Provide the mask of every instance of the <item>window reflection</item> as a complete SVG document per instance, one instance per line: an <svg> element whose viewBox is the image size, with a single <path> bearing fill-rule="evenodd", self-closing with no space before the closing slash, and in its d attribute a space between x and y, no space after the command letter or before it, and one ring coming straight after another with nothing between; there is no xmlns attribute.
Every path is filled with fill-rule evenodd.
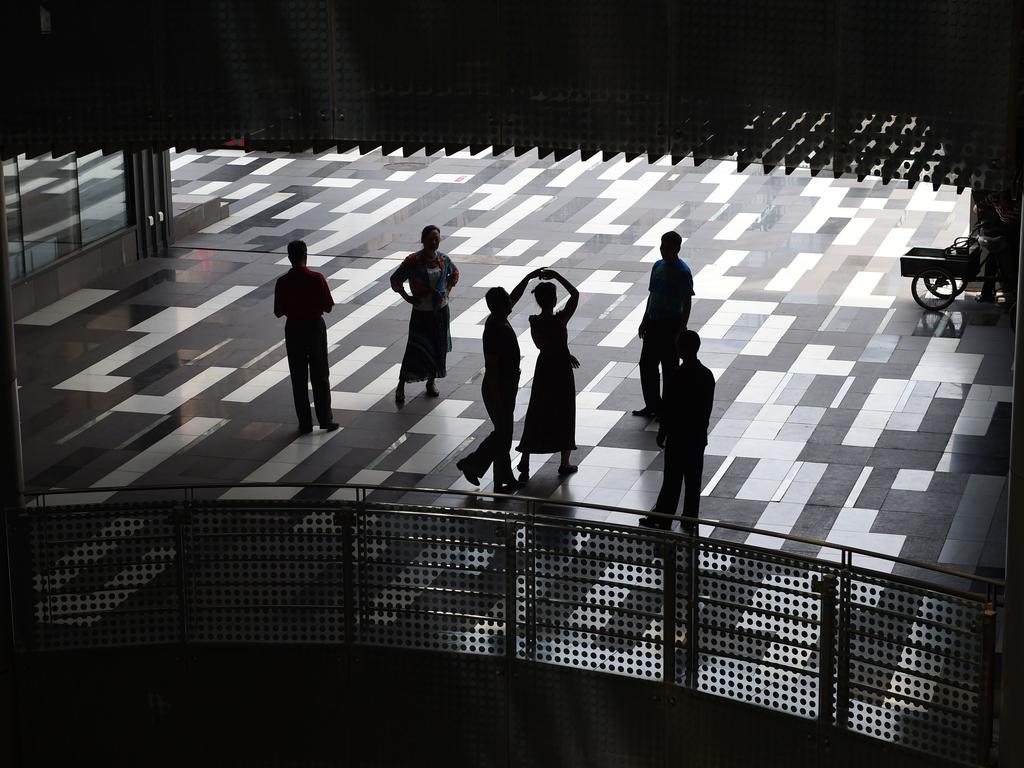
<svg viewBox="0 0 1024 768"><path fill-rule="evenodd" d="M88 244L127 225L127 208L123 162L123 155L119 153L104 156L100 151L78 158L78 179L81 214L82 244Z"/></svg>
<svg viewBox="0 0 1024 768"><path fill-rule="evenodd" d="M106 155L97 152L77 158L73 153L58 157L48 155L32 158L23 156L4 162L4 197L8 231L12 280L22 277L127 226L128 216L124 155L120 153Z"/></svg>
<svg viewBox="0 0 1024 768"><path fill-rule="evenodd" d="M17 159L25 269L30 273L79 248L80 234L75 158L74 153L57 157L45 155L31 159L21 156Z"/></svg>

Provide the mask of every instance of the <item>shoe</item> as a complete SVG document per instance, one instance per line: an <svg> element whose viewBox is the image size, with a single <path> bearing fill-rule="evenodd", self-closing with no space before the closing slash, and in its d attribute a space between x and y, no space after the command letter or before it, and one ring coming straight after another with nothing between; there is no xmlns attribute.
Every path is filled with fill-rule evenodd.
<svg viewBox="0 0 1024 768"><path fill-rule="evenodd" d="M671 526L669 522L664 522L660 519L644 516L639 519L638 524L640 526L648 528L664 530L669 530Z"/></svg>
<svg viewBox="0 0 1024 768"><path fill-rule="evenodd" d="M440 393L435 384L428 383L425 390L426 396L431 397L439 397Z"/></svg>
<svg viewBox="0 0 1024 768"><path fill-rule="evenodd" d="M321 429L330 432L339 429L340 425L336 422L332 421L321 425Z"/></svg>
<svg viewBox="0 0 1024 768"><path fill-rule="evenodd" d="M472 474L464 467L465 461L464 459L456 462L456 466L470 484L476 486L480 486L480 479Z"/></svg>
<svg viewBox="0 0 1024 768"><path fill-rule="evenodd" d="M312 433L313 429L312 425L304 426L300 425L298 430L299 434L303 435Z"/></svg>
<svg viewBox="0 0 1024 768"><path fill-rule="evenodd" d="M529 481L530 477L529 473L524 471L520 471L517 480L521 485L526 485Z"/></svg>
<svg viewBox="0 0 1024 768"><path fill-rule="evenodd" d="M495 493L504 494L511 494L522 488L524 484L514 479L504 483L495 483L494 488Z"/></svg>
<svg viewBox="0 0 1024 768"><path fill-rule="evenodd" d="M982 293L975 297L975 301L981 303L995 303L997 298L993 295L989 295Z"/></svg>
<svg viewBox="0 0 1024 768"><path fill-rule="evenodd" d="M400 388L396 390L395 397L395 402L398 406L404 404L405 400L405 395L404 388Z"/></svg>
<svg viewBox="0 0 1024 768"><path fill-rule="evenodd" d="M639 417L650 418L655 418L657 415L657 410L649 407L644 407L644 408L632 411L632 415Z"/></svg>
<svg viewBox="0 0 1024 768"><path fill-rule="evenodd" d="M572 474L578 471L578 465L561 465L558 467L557 474L560 476L564 476Z"/></svg>

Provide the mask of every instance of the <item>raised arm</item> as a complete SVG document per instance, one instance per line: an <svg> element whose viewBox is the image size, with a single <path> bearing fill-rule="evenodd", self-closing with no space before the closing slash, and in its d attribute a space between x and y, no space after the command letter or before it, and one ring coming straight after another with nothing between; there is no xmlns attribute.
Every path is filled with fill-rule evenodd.
<svg viewBox="0 0 1024 768"><path fill-rule="evenodd" d="M544 271L542 268L538 268L527 274L513 289L510 294L510 301L513 308L526 290L525 289L531 279L539 276Z"/></svg>
<svg viewBox="0 0 1024 768"><path fill-rule="evenodd" d="M553 270L547 269L541 276L542 279L553 279L559 282L567 292L570 295L564 310L566 320L572 317L578 307L579 299L579 293L575 286L559 273Z"/></svg>

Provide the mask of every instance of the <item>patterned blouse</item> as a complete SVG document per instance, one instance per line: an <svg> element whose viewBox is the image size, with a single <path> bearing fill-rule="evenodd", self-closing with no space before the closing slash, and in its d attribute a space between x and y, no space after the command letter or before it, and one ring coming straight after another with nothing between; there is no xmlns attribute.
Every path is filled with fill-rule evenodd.
<svg viewBox="0 0 1024 768"><path fill-rule="evenodd" d="M439 251L430 259L425 258L421 250L406 257L389 280L394 291L399 292L403 283L408 280L411 293L415 300L414 309L423 310L440 309L447 305L449 292L452 287L457 284L460 272L454 263L446 254Z"/></svg>

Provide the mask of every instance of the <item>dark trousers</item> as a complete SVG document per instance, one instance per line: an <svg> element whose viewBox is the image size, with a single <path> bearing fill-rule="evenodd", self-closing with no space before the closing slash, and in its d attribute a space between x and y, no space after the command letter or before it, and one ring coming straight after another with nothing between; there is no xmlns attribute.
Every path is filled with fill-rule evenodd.
<svg viewBox="0 0 1024 768"><path fill-rule="evenodd" d="M663 483L654 510L663 514L672 515L676 514L683 483L685 482L685 493L682 514L686 517L698 518L704 456L704 446L684 443L674 445L670 435L666 443L664 458L664 472Z"/></svg>
<svg viewBox="0 0 1024 768"><path fill-rule="evenodd" d="M310 429L312 424L308 393L308 386L311 381L317 420L321 427L331 422L329 371L327 356L327 343L326 328L323 318L305 321L288 320L285 327L285 341L295 407L300 429Z"/></svg>
<svg viewBox="0 0 1024 768"><path fill-rule="evenodd" d="M648 318L645 331L639 365L642 390L645 407L657 411L661 407L663 387L680 363L675 345L676 338L680 330L680 324L678 320L667 321ZM661 375L659 378L659 364L661 368Z"/></svg>
<svg viewBox="0 0 1024 768"><path fill-rule="evenodd" d="M1018 267L1020 260L1020 230L1013 225L1006 228L984 233L988 235L998 235L1002 237L1002 241L995 251L987 254L984 265L984 275L986 279L981 292L981 296L990 300L994 298L997 286L996 282L997 264L1000 275L1000 288L1005 292L1016 293L1017 283Z"/></svg>
<svg viewBox="0 0 1024 768"><path fill-rule="evenodd" d="M494 463L493 479L495 484L506 483L514 479L512 471L510 454L513 438L514 413L516 394L518 390L519 376L502 381L489 381L485 373L482 391L485 408L493 424L493 430L479 445L476 449L463 460L463 466L471 476L480 477Z"/></svg>

